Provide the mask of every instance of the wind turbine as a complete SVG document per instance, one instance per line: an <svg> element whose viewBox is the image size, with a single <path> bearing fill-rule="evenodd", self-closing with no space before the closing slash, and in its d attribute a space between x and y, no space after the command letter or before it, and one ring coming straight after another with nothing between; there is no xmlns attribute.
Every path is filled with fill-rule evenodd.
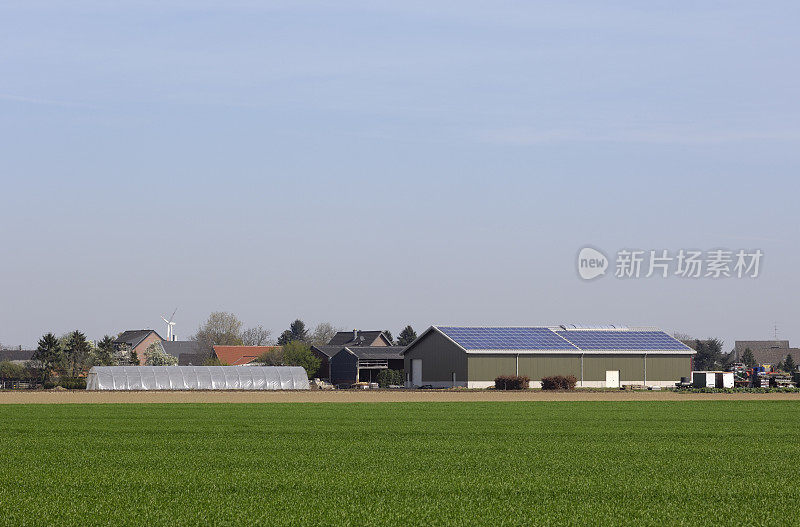
<svg viewBox="0 0 800 527"><path fill-rule="evenodd" d="M175 324L173 321L174 315L177 310L177 307L170 316L169 320L162 316L161 317L167 325L166 340L168 341L172 341L174 336L174 332L173 328Z"/></svg>

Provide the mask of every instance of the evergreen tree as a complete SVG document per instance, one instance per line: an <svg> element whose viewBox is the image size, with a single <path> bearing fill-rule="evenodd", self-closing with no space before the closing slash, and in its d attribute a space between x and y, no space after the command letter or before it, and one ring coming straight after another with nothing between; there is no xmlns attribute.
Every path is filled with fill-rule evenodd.
<svg viewBox="0 0 800 527"><path fill-rule="evenodd" d="M722 342L718 339L712 338L705 340L695 340L695 348L696 354L694 358L694 366L696 370L718 370L722 362Z"/></svg>
<svg viewBox="0 0 800 527"><path fill-rule="evenodd" d="M410 325L407 325L400 333L398 337L397 344L400 346L407 346L413 342L417 338L417 334Z"/></svg>
<svg viewBox="0 0 800 527"><path fill-rule="evenodd" d="M742 362L749 368L757 366L757 362L751 349L750 348L746 348L742 356Z"/></svg>
<svg viewBox="0 0 800 527"><path fill-rule="evenodd" d="M280 336L277 342L278 345L284 346L293 341L308 342L308 332L303 321L299 319L297 319L290 324L289 329L284 331Z"/></svg>
<svg viewBox="0 0 800 527"><path fill-rule="evenodd" d="M793 359L792 355L788 353L783 363L784 365L785 371L792 373L796 371L797 367L797 365Z"/></svg>
<svg viewBox="0 0 800 527"><path fill-rule="evenodd" d="M94 350L92 362L94 365L105 366L114 365L116 362L114 355L114 349L113 338L107 335L98 343L98 347Z"/></svg>
<svg viewBox="0 0 800 527"><path fill-rule="evenodd" d="M138 354L135 349L131 349L130 353L130 357L129 359L132 365L136 366L140 365Z"/></svg>
<svg viewBox="0 0 800 527"><path fill-rule="evenodd" d="M49 379L52 373L60 370L62 366L64 358L63 350L58 338L52 333L48 333L39 339L37 348L32 357L32 361L37 362L41 372L41 380L43 382Z"/></svg>
<svg viewBox="0 0 800 527"><path fill-rule="evenodd" d="M91 346L82 332L76 330L69 334L66 340L64 348L65 368L65 373L71 377L76 377L86 369L90 356Z"/></svg>
<svg viewBox="0 0 800 527"><path fill-rule="evenodd" d="M395 344L393 336L390 330L383 330L384 335L385 335L388 340L391 346Z"/></svg>

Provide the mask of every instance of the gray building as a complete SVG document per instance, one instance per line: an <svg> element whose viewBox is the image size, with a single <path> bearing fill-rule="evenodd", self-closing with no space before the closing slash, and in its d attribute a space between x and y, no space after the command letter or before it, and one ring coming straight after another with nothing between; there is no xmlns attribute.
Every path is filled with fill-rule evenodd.
<svg viewBox="0 0 800 527"><path fill-rule="evenodd" d="M788 340L760 340L740 341L736 340L734 349L736 362L743 362L743 356L746 349L750 349L753 354L756 363L760 365L767 364L774 366L785 360L788 354L792 356L796 363L800 357L800 349L790 347Z"/></svg>
<svg viewBox="0 0 800 527"><path fill-rule="evenodd" d="M581 387L615 387L625 384L635 384L651 386L672 386L683 377L689 377L693 350L657 328L643 327L564 325L560 326L496 327L431 326L403 351L407 387L417 386L486 388L493 385L495 378L501 375L524 375L530 378L532 387L540 387L540 378L555 375L574 375Z"/></svg>

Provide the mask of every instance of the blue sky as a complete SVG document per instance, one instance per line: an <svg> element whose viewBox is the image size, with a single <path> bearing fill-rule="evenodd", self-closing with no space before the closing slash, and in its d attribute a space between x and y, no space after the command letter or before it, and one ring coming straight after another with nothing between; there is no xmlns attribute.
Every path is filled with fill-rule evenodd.
<svg viewBox="0 0 800 527"><path fill-rule="evenodd" d="M226 310L278 332L294 318L364 329L453 324L621 323L654 325L699 336L721 336L729 349L735 339L770 338L773 326L800 346L798 275L800 131L798 5L792 2L587 2L583 3L479 2L12 2L0 5L0 169L4 189L0 214L0 343L32 345L43 332L82 328L93 338L131 328L163 328L159 317L178 306L176 334L186 338L212 310ZM612 253L619 249L760 248L765 254L762 275L754 280L578 280L574 255L586 244Z"/></svg>

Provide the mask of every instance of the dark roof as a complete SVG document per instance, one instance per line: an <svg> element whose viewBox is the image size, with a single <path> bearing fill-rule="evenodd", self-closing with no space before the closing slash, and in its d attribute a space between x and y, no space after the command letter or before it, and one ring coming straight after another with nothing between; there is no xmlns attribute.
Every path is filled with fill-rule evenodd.
<svg viewBox="0 0 800 527"><path fill-rule="evenodd" d="M125 331L114 340L114 344L126 344L134 348L152 333L156 333L159 339L163 341L163 340L158 333L150 329L145 329L141 330L129 330Z"/></svg>
<svg viewBox="0 0 800 527"><path fill-rule="evenodd" d="M180 357L181 354L197 354L201 352L199 342L195 341L162 341L162 347L166 353L175 357Z"/></svg>
<svg viewBox="0 0 800 527"><path fill-rule="evenodd" d="M5 361L26 361L31 360L35 350L18 350L0 349L0 362Z"/></svg>
<svg viewBox="0 0 800 527"><path fill-rule="evenodd" d="M316 351L329 357L333 356L343 349L344 346L328 345L324 345L322 346L311 346L311 349Z"/></svg>
<svg viewBox="0 0 800 527"><path fill-rule="evenodd" d="M370 346L383 335L383 331L357 331L357 336L354 340L354 331L340 331L326 344L329 346Z"/></svg>
<svg viewBox="0 0 800 527"><path fill-rule="evenodd" d="M359 359L375 359L379 360L388 359L403 359L402 353L405 348L404 346L373 346L369 347L361 346L345 347Z"/></svg>
<svg viewBox="0 0 800 527"><path fill-rule="evenodd" d="M741 361L745 350L749 348L752 352L755 359L758 364L770 364L775 365L782 361L786 358L787 354L791 354L795 360L800 356L800 349L796 348L789 348L789 340L767 340L765 341L735 341L735 348L734 348L736 360Z"/></svg>
<svg viewBox="0 0 800 527"><path fill-rule="evenodd" d="M190 366L188 365L200 366L204 365L207 358L207 356L201 353L181 353L178 358L179 358L178 366L183 366Z"/></svg>

